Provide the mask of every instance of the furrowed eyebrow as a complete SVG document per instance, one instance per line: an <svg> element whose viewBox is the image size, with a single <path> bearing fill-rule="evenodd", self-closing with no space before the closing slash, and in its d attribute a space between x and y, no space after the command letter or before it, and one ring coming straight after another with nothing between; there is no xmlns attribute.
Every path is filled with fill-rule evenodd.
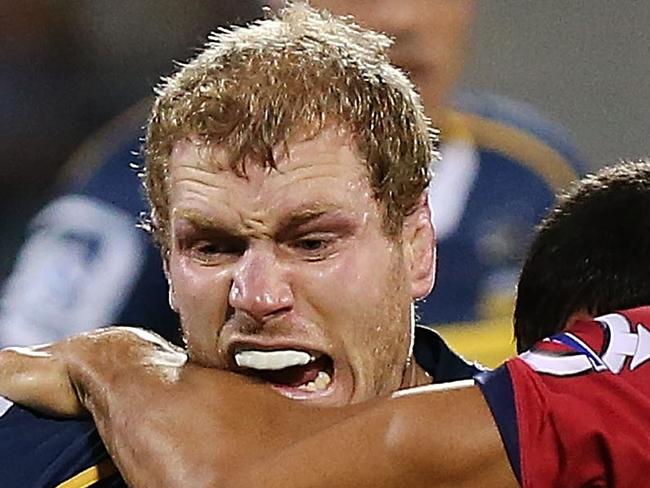
<svg viewBox="0 0 650 488"><path fill-rule="evenodd" d="M181 221L191 226L200 230L228 230L226 225L225 227L222 222L210 218L201 213L189 210L180 210L177 215L177 220Z"/></svg>
<svg viewBox="0 0 650 488"><path fill-rule="evenodd" d="M319 218L330 213L328 210L320 209L307 209L290 214L286 218L281 220L279 227L282 228L287 228L298 227L300 226L318 219Z"/></svg>
<svg viewBox="0 0 650 488"><path fill-rule="evenodd" d="M327 205L312 208L300 209L283 216L275 228L275 233L280 236L286 236L298 230L302 227L319 221L336 223L337 222L343 223L350 219L343 219L341 209L336 206ZM217 232L234 236L243 236L249 233L241 229L235 228L217 219L211 218L199 212L191 210L180 210L176 215L176 219L182 227L188 226L198 231L213 232Z"/></svg>
<svg viewBox="0 0 650 488"><path fill-rule="evenodd" d="M342 213L338 207L330 206L299 210L288 215L281 220L277 228L278 234L283 235L288 234L304 226L317 222L328 222L332 221L332 223L349 219L342 219Z"/></svg>

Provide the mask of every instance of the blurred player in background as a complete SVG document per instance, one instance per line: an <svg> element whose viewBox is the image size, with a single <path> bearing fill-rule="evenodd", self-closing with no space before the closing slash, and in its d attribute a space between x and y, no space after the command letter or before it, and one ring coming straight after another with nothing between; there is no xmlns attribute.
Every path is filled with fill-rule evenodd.
<svg viewBox="0 0 650 488"><path fill-rule="evenodd" d="M15 262L12 274L4 284L0 298L0 345L20 345L51 341L82 331L112 323L124 323L148 325L169 340L180 342L177 315L169 308L167 285L161 266L159 251L146 233L136 227L141 214L147 211L136 169L138 165L143 126L149 109L149 100L144 100L114 119L82 145L63 168L56 184L56 197L34 217L29 226L29 236ZM262 15L261 2L248 1L211 7L215 23L244 22ZM131 58L105 61L106 68L127 70L134 64ZM174 9L164 3L160 8ZM204 35L195 33L197 41ZM89 10L102 8L88 5ZM204 1L199 7L207 8Z"/></svg>
<svg viewBox="0 0 650 488"><path fill-rule="evenodd" d="M420 91L428 114L442 133L442 161L437 165L429 196L436 230L438 255L441 263L434 290L419 306L421 322L428 324L459 324L459 327L442 327L438 329L454 348L468 357L493 366L515 352L510 329L515 285L522 258L533 233L533 228L553 204L554 195L583 173L584 166L563 128L548 121L531 106L488 93L462 93L456 87L470 46L470 32L478 4L473 0L312 0L312 4L339 14L353 15L361 24L387 33L396 39L391 54L393 62L407 71Z"/></svg>
<svg viewBox="0 0 650 488"><path fill-rule="evenodd" d="M69 334L110 323L156 324L157 330L168 339L178 341L178 320L167 303L167 288L158 251L147 234L136 227L139 215L145 208L140 182L130 162L136 161L139 150L138 134L149 106L146 100L119 117L81 148L64 170L62 193L45 207L30 224L30 236L22 249L12 274L5 285L0 306L0 335L2 343L18 345L51 341Z"/></svg>

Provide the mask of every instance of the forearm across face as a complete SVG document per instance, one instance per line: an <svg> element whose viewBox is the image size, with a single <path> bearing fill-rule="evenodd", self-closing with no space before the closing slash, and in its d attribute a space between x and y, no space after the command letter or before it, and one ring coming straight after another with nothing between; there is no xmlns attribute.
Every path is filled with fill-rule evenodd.
<svg viewBox="0 0 650 488"><path fill-rule="evenodd" d="M183 367L175 378L166 378L153 368L133 368L129 371L85 369L74 381L82 386L84 403L92 414L103 440L126 481L133 487L225 486L237 475L299 440L332 425L356 411L308 409L301 405L281 397L263 384L256 384L246 378L230 373L198 367L190 364Z"/></svg>
<svg viewBox="0 0 650 488"><path fill-rule="evenodd" d="M264 385L233 374L187 365L173 382L164 383L157 373L139 371L126 375L97 378L89 393L96 398L87 402L105 441L123 475L132 486L224 486L235 488L255 486L292 488L341 486L411 487L426 486L471 486L500 487L517 486L486 404L477 388L439 392L427 391L395 399L383 399L344 408L317 409L279 396ZM100 384L111 384L110 390Z"/></svg>
<svg viewBox="0 0 650 488"><path fill-rule="evenodd" d="M229 488L243 488L262 485L267 488L302 488L327 487L353 488L370 485L375 488L462 487L506 488L519 486L512 472L492 417L478 388L472 387L456 390L424 392L399 398L377 400L368 404L367 408L292 444L259 462L247 466Z"/></svg>
<svg viewBox="0 0 650 488"><path fill-rule="evenodd" d="M26 348L22 351L0 350L0 394L26 406L57 416L75 416L92 414L109 451L131 486L208 486L300 439L356 411L329 410L327 415L320 415L318 409L308 409L311 417L307 422L300 416L304 406L281 397L265 385L253 383L250 379L234 374L184 364L185 354L154 337L142 338L143 332L125 328L110 328L74 337L43 348Z"/></svg>

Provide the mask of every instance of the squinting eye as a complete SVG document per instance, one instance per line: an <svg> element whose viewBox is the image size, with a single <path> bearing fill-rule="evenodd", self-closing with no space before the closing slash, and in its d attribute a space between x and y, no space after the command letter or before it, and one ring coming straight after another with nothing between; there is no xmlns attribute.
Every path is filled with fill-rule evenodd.
<svg viewBox="0 0 650 488"><path fill-rule="evenodd" d="M325 259L334 254L337 248L336 244L337 240L337 236L330 233L316 234L310 235L290 241L290 247L302 258L309 260L320 260Z"/></svg>
<svg viewBox="0 0 650 488"><path fill-rule="evenodd" d="M245 251L246 243L235 240L219 240L217 241L198 241L190 246L189 251L192 256L199 261L206 262L216 262L233 255L240 255Z"/></svg>
<svg viewBox="0 0 650 488"><path fill-rule="evenodd" d="M323 248L327 245L327 241L320 239L304 239L297 241L296 246L308 251L315 251L319 250Z"/></svg>
<svg viewBox="0 0 650 488"><path fill-rule="evenodd" d="M205 254L215 254L223 252L223 250L221 247L214 244L209 244L205 243L207 244L201 244L194 247L195 251Z"/></svg>

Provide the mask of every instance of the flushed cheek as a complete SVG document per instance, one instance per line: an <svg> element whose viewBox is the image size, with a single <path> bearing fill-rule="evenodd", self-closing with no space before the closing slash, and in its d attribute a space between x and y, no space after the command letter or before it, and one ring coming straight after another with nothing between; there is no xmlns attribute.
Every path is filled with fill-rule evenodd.
<svg viewBox="0 0 650 488"><path fill-rule="evenodd" d="M347 337L351 332L344 324L360 317L367 311L366 303L375 303L383 299L377 284L385 279L377 265L363 256L359 260L358 253L344 253L332 259L319 263L309 263L298 272L294 284L297 294L303 297L315 311L325 319L338 318L334 321L326 320L325 323L329 328L328 332L338 335L344 332Z"/></svg>
<svg viewBox="0 0 650 488"><path fill-rule="evenodd" d="M371 243L367 243L366 239L360 238L350 244L332 259L308 268L314 274L311 281L315 284L319 282L334 287L327 290L329 295L337 302L343 297L348 296L353 297L358 300L360 295L366 301L373 301L382 298L377 284L385 281L390 273L390 263L394 258L394 251L390 244L386 244L384 240L376 240L370 239Z"/></svg>
<svg viewBox="0 0 650 488"><path fill-rule="evenodd" d="M333 341L354 381L355 401L360 401L395 388L399 385L408 347L401 338L407 338L408 323L403 310L399 280L395 279L388 264L392 256L380 251L369 257L367 250L362 253L351 253L342 255L322 268L314 266L298 280L302 285L305 299L315 311L327 337Z"/></svg>

